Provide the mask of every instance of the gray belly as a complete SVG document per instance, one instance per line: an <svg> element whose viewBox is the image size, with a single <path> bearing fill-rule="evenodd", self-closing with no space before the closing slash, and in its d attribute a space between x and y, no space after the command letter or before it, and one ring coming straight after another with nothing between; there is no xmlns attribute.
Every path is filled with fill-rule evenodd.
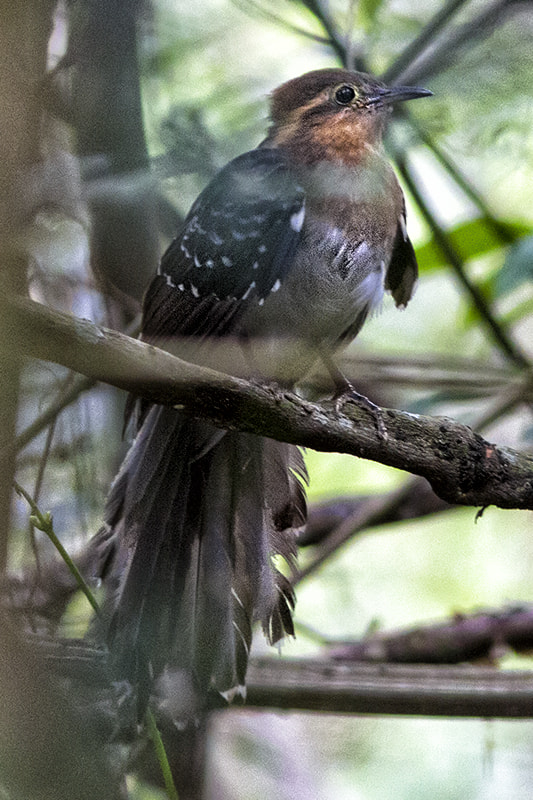
<svg viewBox="0 0 533 800"><path fill-rule="evenodd" d="M253 356L253 361L261 375L289 384L297 382L311 369L317 359L320 348L330 353L349 342L357 333L368 314L381 303L384 289L385 259L388 243L371 248L365 242L353 244L346 239L341 230L328 231L327 239L316 225L315 236L305 232L294 263L286 279L277 291L271 292L262 306L253 306L244 318L243 325Z"/></svg>

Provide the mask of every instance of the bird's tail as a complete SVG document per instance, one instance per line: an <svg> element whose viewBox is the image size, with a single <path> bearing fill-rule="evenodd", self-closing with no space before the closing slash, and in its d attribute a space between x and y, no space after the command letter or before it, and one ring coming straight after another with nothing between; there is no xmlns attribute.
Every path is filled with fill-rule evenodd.
<svg viewBox="0 0 533 800"><path fill-rule="evenodd" d="M167 667L187 670L203 698L213 690L229 698L243 689L254 620L259 620L271 644L293 632L292 615L294 597L290 582L279 568L281 559L292 570L296 558L295 531L305 523L305 467L300 451L295 447L251 434L219 430L207 422L191 419L168 407L151 407L113 485L106 508L105 527L114 544L115 554L109 582L116 581L115 607L109 634L116 675L137 684L148 683Z"/></svg>

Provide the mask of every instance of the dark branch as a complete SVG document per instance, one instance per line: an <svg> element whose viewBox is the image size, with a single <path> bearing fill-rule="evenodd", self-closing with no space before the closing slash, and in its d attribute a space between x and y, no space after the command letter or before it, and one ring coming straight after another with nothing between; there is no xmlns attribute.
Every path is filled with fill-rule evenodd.
<svg viewBox="0 0 533 800"><path fill-rule="evenodd" d="M505 650L530 653L533 645L533 609L530 605L493 610L483 610L471 615L457 614L450 620L431 625L416 626L411 629L385 633L379 632L360 641L341 644L331 643L331 656L342 660L402 663L451 664L482 659L495 659Z"/></svg>
<svg viewBox="0 0 533 800"><path fill-rule="evenodd" d="M533 509L533 456L490 443L467 427L446 418L431 418L388 409L382 411L387 433L386 441L378 435L372 413L349 400L339 413L329 404L310 403L276 387L258 385L185 362L161 350L85 321L52 310L24 298L10 298L5 306L9 345L19 343L19 355L52 361L164 405L180 405L187 414L208 418L221 427L246 431L326 452L337 451L376 461L420 475L428 480L438 496L449 503L478 506L495 505L505 508Z"/></svg>
<svg viewBox="0 0 533 800"><path fill-rule="evenodd" d="M472 666L445 666L373 664L361 664L323 659L296 659L264 657L251 659L247 679L247 706L310 710L343 713L404 714L429 716L531 718L533 703L533 673L529 671L502 671L495 668ZM77 640L41 640L34 642L54 672L105 692L110 691L106 651L93 648Z"/></svg>
<svg viewBox="0 0 533 800"><path fill-rule="evenodd" d="M468 667L441 667L356 664L306 659L295 660L266 658L251 660L247 682L248 689L247 700L249 705L290 709L300 709L344 713L399 714L434 716L529 718L533 705L533 673L513 671L505 672L490 668Z"/></svg>

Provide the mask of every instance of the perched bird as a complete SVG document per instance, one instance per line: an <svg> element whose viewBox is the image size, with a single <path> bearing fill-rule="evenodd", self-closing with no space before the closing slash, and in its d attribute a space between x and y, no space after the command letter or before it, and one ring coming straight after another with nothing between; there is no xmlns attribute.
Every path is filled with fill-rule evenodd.
<svg viewBox="0 0 533 800"><path fill-rule="evenodd" d="M142 339L231 372L249 369L250 374L293 387L320 359L328 366L340 392L344 387L332 357L354 338L387 289L399 307L408 304L417 276L416 258L406 232L404 197L382 148L382 136L393 103L429 95L427 89L387 86L366 74L336 68L309 72L278 87L271 96L271 125L266 139L255 149L240 156L224 167L201 193L165 254L144 299ZM104 537L112 544L107 581L116 588L109 637L116 673L149 691L151 682L168 667L185 672L202 705L215 693L228 699L243 692L254 621L259 620L271 644L292 633L293 590L279 560L295 566L295 532L305 523L305 466L298 448L251 434L222 430L175 409L138 401L136 437L112 487L105 511Z"/></svg>

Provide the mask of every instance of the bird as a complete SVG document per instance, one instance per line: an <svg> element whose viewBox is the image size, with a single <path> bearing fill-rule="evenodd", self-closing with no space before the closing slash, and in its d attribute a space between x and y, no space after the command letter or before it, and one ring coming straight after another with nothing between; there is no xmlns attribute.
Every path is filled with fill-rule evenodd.
<svg viewBox="0 0 533 800"><path fill-rule="evenodd" d="M321 362L329 369L337 395L351 388L334 362L337 354L355 338L371 312L380 306L384 293L389 291L398 307L405 307L412 295L418 274L415 252L407 234L404 195L383 149L383 134L394 103L432 95L420 87L389 86L366 73L334 68L315 70L283 83L270 96L270 125L265 139L254 149L235 158L216 175L197 198L164 255L144 297L141 339L199 362L292 389ZM158 679L169 670L185 676L184 691L194 694L195 709L245 696L246 674L254 625L258 621L271 645L294 633L292 575L296 567L296 536L305 524L307 473L300 448L253 434L222 429L175 408L133 399L127 407L137 433L108 495L100 537L108 543L103 574L111 609L107 633L114 674L135 686L144 705Z"/></svg>

